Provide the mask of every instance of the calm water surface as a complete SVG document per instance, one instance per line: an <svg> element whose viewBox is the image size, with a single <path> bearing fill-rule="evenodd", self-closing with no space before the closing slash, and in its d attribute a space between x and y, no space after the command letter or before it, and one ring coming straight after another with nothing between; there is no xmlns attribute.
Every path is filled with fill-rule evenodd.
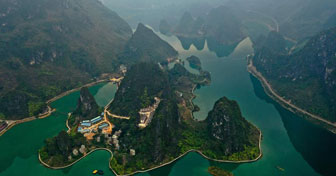
<svg viewBox="0 0 336 176"><path fill-rule="evenodd" d="M37 155L38 150L42 147L45 139L57 135L62 130L66 129L65 124L67 113L73 111L76 106L77 100L79 97L79 92L75 92L52 103L52 106L58 110L47 118L33 121L17 125L0 137L0 176L47 176L70 175L80 176L85 175L89 175L95 169L101 169L108 173L109 173L108 162L111 155L106 151L98 151L91 154L73 166L69 168L61 170L53 170L46 168L39 163ZM101 83L90 88L90 92L94 95L99 105L103 106L109 102L114 97L116 86L110 83Z"/></svg>

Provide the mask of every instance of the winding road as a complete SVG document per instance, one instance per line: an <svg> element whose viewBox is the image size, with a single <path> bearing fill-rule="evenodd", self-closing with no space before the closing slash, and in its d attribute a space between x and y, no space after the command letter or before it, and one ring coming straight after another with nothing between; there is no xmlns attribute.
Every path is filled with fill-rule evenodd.
<svg viewBox="0 0 336 176"><path fill-rule="evenodd" d="M319 121L327 124L335 128L336 128L336 124L324 119L321 117L311 113L307 112L307 111L300 108L293 104L289 101L284 99L284 98L277 94L269 83L266 79L261 73L257 71L256 67L253 65L253 61L250 59L249 61L248 70L251 74L258 78L262 83L263 87L269 91L265 91L268 92L270 92L277 100L281 102L280 104L283 103L289 106L291 108L285 107L293 112L291 109L292 108L301 113ZM332 131L332 132L336 133L333 131Z"/></svg>

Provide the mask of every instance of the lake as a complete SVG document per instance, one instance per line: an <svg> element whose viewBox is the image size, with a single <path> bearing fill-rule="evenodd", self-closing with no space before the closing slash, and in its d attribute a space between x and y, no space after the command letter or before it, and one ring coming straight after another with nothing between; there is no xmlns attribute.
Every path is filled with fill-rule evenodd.
<svg viewBox="0 0 336 176"><path fill-rule="evenodd" d="M262 146L263 156L258 162L242 164L232 164L211 162L195 153L190 153L181 159L169 165L141 175L163 175L181 176L190 175L201 176L208 175L207 168L213 165L232 171L236 176L255 175L291 175L295 176L302 175L306 176L315 175L336 175L335 167L336 150L336 135L308 122L288 111L280 106L266 95L259 81L248 73L246 67L246 55L253 53L251 42L248 38L238 44L228 57L218 57L216 53L209 50L205 41L205 46L199 51L194 45L187 49L183 48L179 39L173 36L169 37L158 34L162 38L171 44L180 54L181 59L194 55L201 59L203 69L211 72L212 82L210 86L202 87L195 91L196 97L193 102L202 109L193 115L200 120L204 119L216 100L223 96L237 101L245 118L260 128L263 134ZM43 142L46 138L54 136L60 131L66 129L65 124L67 113L74 110L80 92L76 92L51 103L58 110L49 117L17 125L0 137L0 175L9 176L35 176L72 175L77 176L90 175L93 169L103 169L106 175L114 175L109 171L108 164L110 154L105 151L98 151L91 154L70 168L59 170L53 170L46 168L39 163L37 155L38 150L43 146ZM91 87L90 90L100 106L105 106L114 96L117 87L111 83L103 83ZM186 66L189 71L193 68Z"/></svg>

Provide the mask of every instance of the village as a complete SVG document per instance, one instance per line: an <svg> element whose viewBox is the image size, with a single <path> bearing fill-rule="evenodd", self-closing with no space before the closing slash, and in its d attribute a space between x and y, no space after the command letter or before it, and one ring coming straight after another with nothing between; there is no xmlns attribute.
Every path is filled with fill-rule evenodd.
<svg viewBox="0 0 336 176"><path fill-rule="evenodd" d="M131 118L129 117L125 117L110 113L106 108L100 115L90 120L85 120L80 122L77 128L77 132L82 133L84 136L88 141L96 140L96 142L100 142L102 140L100 136L98 135L95 139L94 137L98 134L103 134L103 138L104 137L107 144L113 146L115 150L119 150L120 146L118 138L119 138L122 132L121 130L116 131L115 130L113 134L113 130L116 126L110 122L108 118L110 117L113 118L117 118L121 119L128 120ZM158 106L161 101L158 97L154 97L155 102L154 104L146 108L140 109L139 113L140 119L138 126L141 129L146 128L150 123ZM130 149L130 155L134 156L135 155L135 151L134 149Z"/></svg>
<svg viewBox="0 0 336 176"><path fill-rule="evenodd" d="M122 133L122 131L117 129L114 124L110 122L109 118L114 118L126 120L130 120L130 117L117 115L112 113L108 111L108 109L113 100L112 100L104 107L104 111L99 115L89 120L84 120L80 122L77 127L76 131L82 134L89 141L101 142L103 140L109 145L113 146L115 150L119 150L120 148L119 138ZM140 118L137 126L141 129L146 128L151 122L155 112L161 101L161 99L157 97L154 97L155 102L148 107L140 109L138 113ZM120 77L116 77L110 78L110 82L117 84L119 86L124 77L122 76ZM126 67L122 66L120 69L121 72L124 76L127 71ZM135 150L130 148L130 155L133 156L135 155Z"/></svg>

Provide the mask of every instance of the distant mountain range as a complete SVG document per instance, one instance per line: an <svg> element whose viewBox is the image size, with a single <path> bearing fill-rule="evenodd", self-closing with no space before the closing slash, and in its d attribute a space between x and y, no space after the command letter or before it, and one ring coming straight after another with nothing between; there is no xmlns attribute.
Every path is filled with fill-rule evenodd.
<svg viewBox="0 0 336 176"><path fill-rule="evenodd" d="M336 47L335 43L336 39L336 28L332 28L315 35L306 42L298 44L291 49L286 46L286 42L283 36L275 32L271 32L267 37L262 38L255 42L254 47L256 51L253 60L253 62L257 69L259 71L263 74L277 92L286 99L291 101L294 104L313 114L318 115L332 122L336 122Z"/></svg>
<svg viewBox="0 0 336 176"><path fill-rule="evenodd" d="M205 40L207 40L208 46L210 50L215 52L219 57L228 56L233 50L247 35L242 24L240 19L236 17L235 12L231 9L225 6L219 6L219 7L211 9L206 15L202 15L195 18L189 12L185 12L179 21L176 25L171 25L165 20L161 20L159 27L160 32L166 35L176 35L181 41L182 45L185 49L189 49L191 44L195 45L198 50L204 49Z"/></svg>
<svg viewBox="0 0 336 176"><path fill-rule="evenodd" d="M242 25L239 19L237 19L234 13L231 9L224 6L220 6L211 10L204 16L199 16L195 19L189 12L185 12L178 23L175 27L170 27L166 20L162 20L160 25L160 29L162 33L169 33L166 31L169 31L175 35L180 37L191 38L204 38L209 40L213 40L222 45L227 45L234 44L243 40L247 36L243 31Z"/></svg>
<svg viewBox="0 0 336 176"><path fill-rule="evenodd" d="M45 101L65 91L92 81L104 73L113 73L117 72L121 63L155 60L161 61L167 58L176 56L177 52L167 43L163 41L150 30L141 24L134 35L130 26L114 12L109 10L97 0L4 0L0 2L0 119L20 119L25 117L34 116L46 110ZM130 56L125 59L125 51Z"/></svg>

